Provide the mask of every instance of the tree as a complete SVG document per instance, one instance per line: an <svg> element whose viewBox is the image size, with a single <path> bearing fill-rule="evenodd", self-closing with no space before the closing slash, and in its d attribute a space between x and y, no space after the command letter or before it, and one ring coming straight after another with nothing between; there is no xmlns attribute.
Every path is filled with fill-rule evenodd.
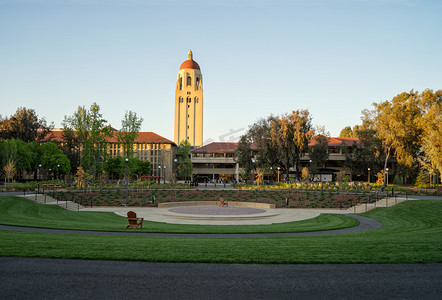
<svg viewBox="0 0 442 300"><path fill-rule="evenodd" d="M251 142L247 134L240 137L240 140L236 149L234 153L234 158L235 162L239 164L242 168L242 171L244 176L246 180L250 177L251 173L254 168L253 161L252 162L253 156L253 152L251 148Z"/></svg>
<svg viewBox="0 0 442 300"><path fill-rule="evenodd" d="M357 138L358 136L358 131L360 128L360 126L359 125L355 125L352 130L351 126L347 126L340 131L339 137L344 138Z"/></svg>
<svg viewBox="0 0 442 300"><path fill-rule="evenodd" d="M309 179L310 175L309 169L307 167L303 167L305 168L302 168L301 173L301 178L303 181L307 181Z"/></svg>
<svg viewBox="0 0 442 300"><path fill-rule="evenodd" d="M309 149L309 156L311 161L310 168L310 174L314 177L319 170L320 165L321 166L325 167L327 161L329 157L328 145L329 145L327 136L322 135L318 135L312 138L313 144Z"/></svg>
<svg viewBox="0 0 442 300"><path fill-rule="evenodd" d="M103 167L106 172L107 172L112 179L116 179L121 177L124 173L125 169L125 163L124 159L120 156L115 156L117 157L110 158L105 162Z"/></svg>
<svg viewBox="0 0 442 300"><path fill-rule="evenodd" d="M411 169L416 162L417 156L422 135L422 128L418 125L421 115L421 111L418 105L418 92L411 91L408 93L402 93L393 98L391 102L387 101L373 104L375 108L374 113L375 116L373 125L381 142L385 152L384 171L386 168L391 155L394 155L398 163L401 167L400 169L403 176L404 180L408 177Z"/></svg>
<svg viewBox="0 0 442 300"><path fill-rule="evenodd" d="M151 170L151 165L149 161L143 161L136 158L131 158L133 159L129 159L129 169L131 174L137 176L138 179L141 176L150 174Z"/></svg>
<svg viewBox="0 0 442 300"><path fill-rule="evenodd" d="M15 163L13 160L9 160L3 168L3 169L5 173L5 185L7 181L7 179L13 182L13 178L16 172Z"/></svg>
<svg viewBox="0 0 442 300"><path fill-rule="evenodd" d="M107 149L108 141L113 135L113 131L111 127L106 125L107 121L102 118L99 105L93 103L88 111L84 106L79 106L72 116L68 117L66 115L63 122L63 126L65 131L69 129L73 130L77 136L81 151L80 164L86 172L90 172L95 177L96 175L101 173L102 165L107 157Z"/></svg>
<svg viewBox="0 0 442 300"><path fill-rule="evenodd" d="M41 145L41 149L42 153L41 158L41 163L43 168L49 170L49 169L56 175L60 175L69 172L71 168L69 160L63 152L58 147L54 142L47 142Z"/></svg>
<svg viewBox="0 0 442 300"><path fill-rule="evenodd" d="M311 118L307 110L298 110L288 114L276 116L271 115L266 119L261 119L252 125L246 134L242 136L235 155L236 161L243 167L246 172L251 171L254 167L261 168L271 167L273 170L277 166L282 166L288 177L291 166L297 170L297 175L299 175L300 158L308 151L308 143L313 135L313 131L311 122ZM252 143L257 148L254 149L256 160L255 165L251 164L252 153L251 148Z"/></svg>
<svg viewBox="0 0 442 300"><path fill-rule="evenodd" d="M62 150L69 160L71 166L71 170L77 170L80 164L81 146L81 145L77 136L75 132L72 128L63 128L62 133L62 141L63 141L60 146Z"/></svg>
<svg viewBox="0 0 442 300"><path fill-rule="evenodd" d="M130 111L126 111L124 118L122 121L122 126L121 130L117 133L117 137L118 143L123 146L123 151L126 157L132 157L134 152L133 147L135 141L137 137L143 121L143 118L137 116L135 112Z"/></svg>
<svg viewBox="0 0 442 300"><path fill-rule="evenodd" d="M421 165L424 160L427 164L427 168L433 171L438 170L440 175L442 172L442 101L442 90L438 90L435 92L429 89L422 92L419 100L419 104L423 112L423 116L420 120L420 125L423 131L422 144L422 154L425 158L421 159Z"/></svg>
<svg viewBox="0 0 442 300"><path fill-rule="evenodd" d="M14 138L19 139L26 142L36 141L40 141L44 140L46 136L50 131L53 127L53 124L47 126L46 120L43 118L39 119L34 109L29 109L22 107L17 109L16 113L9 118L0 118L0 137L6 139L10 139Z"/></svg>
<svg viewBox="0 0 442 300"><path fill-rule="evenodd" d="M273 169L278 165L282 164L281 163L278 153L278 148L276 144L272 139L270 131L270 118L265 119L261 119L254 123L249 129L246 135L247 142L252 152L252 142L254 146L255 146L253 150L256 160L255 165L260 168L270 167ZM248 159L249 163L251 160L251 156ZM244 165L244 163L240 163L240 165Z"/></svg>
<svg viewBox="0 0 442 300"><path fill-rule="evenodd" d="M22 178L23 171L31 171L36 164L35 163L37 156L37 154L33 152L31 147L35 144L27 143L19 139L10 139L0 143L0 152L2 159L2 165L6 165L8 161L13 161L15 166L16 172L17 170L20 178Z"/></svg>
<svg viewBox="0 0 442 300"><path fill-rule="evenodd" d="M299 168L301 156L305 154L308 150L308 144L313 135L313 129L310 115L308 110L295 110L290 114L286 114L274 117L270 116L270 132L272 140L277 146L279 156L286 172L288 179L289 175L289 170L291 166L294 166L297 171L297 176L299 179Z"/></svg>
<svg viewBox="0 0 442 300"><path fill-rule="evenodd" d="M193 166L190 157L191 144L187 140L183 140L180 144L177 151L177 167L178 175L186 180L193 175Z"/></svg>

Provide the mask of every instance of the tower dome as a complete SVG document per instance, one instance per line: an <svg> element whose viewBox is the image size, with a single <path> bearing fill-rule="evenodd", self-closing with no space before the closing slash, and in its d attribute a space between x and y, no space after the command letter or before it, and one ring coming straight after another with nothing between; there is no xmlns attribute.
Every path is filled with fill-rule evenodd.
<svg viewBox="0 0 442 300"><path fill-rule="evenodd" d="M200 70L200 65L199 67L198 63L193 60L193 54L191 50L189 50L188 55L188 59L181 64L180 69L195 69Z"/></svg>

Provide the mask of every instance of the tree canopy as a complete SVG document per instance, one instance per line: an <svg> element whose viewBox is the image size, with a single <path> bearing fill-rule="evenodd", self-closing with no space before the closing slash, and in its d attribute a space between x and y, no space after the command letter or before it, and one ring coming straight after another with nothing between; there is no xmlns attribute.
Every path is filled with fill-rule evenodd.
<svg viewBox="0 0 442 300"><path fill-rule="evenodd" d="M45 118L39 118L36 113L34 109L30 109L23 107L19 107L12 117L0 117L0 138L7 139L19 139L25 142L40 141L44 140L46 136L53 128L53 124L48 125Z"/></svg>

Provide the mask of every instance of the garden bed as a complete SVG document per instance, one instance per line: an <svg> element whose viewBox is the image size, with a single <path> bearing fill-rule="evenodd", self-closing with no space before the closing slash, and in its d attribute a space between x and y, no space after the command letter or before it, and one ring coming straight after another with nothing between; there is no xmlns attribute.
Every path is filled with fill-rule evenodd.
<svg viewBox="0 0 442 300"><path fill-rule="evenodd" d="M159 203L189 201L219 201L221 196L227 201L267 203L273 204L278 208L284 207L295 208L347 208L358 204L371 203L377 200L375 194L355 193L343 193L312 191L278 190L187 190L165 189L143 190L129 190L126 197L126 191L123 189L116 189L112 190L108 190L85 192L78 192L70 191L49 193L59 200L63 201L67 200L77 202L84 206L125 206L127 201L128 206L149 207L157 207Z"/></svg>

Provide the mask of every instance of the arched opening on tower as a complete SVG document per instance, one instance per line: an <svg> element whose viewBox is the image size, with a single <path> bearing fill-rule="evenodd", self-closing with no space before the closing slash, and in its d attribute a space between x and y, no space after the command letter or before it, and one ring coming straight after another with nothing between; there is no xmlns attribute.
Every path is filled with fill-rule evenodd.
<svg viewBox="0 0 442 300"><path fill-rule="evenodd" d="M191 86L191 78L189 75L187 78L187 86Z"/></svg>
<svg viewBox="0 0 442 300"><path fill-rule="evenodd" d="M196 79L196 88L198 91L200 84L200 79L198 76Z"/></svg>
<svg viewBox="0 0 442 300"><path fill-rule="evenodd" d="M183 82L182 77L180 77L178 81L179 81L179 90L182 90L182 80Z"/></svg>

